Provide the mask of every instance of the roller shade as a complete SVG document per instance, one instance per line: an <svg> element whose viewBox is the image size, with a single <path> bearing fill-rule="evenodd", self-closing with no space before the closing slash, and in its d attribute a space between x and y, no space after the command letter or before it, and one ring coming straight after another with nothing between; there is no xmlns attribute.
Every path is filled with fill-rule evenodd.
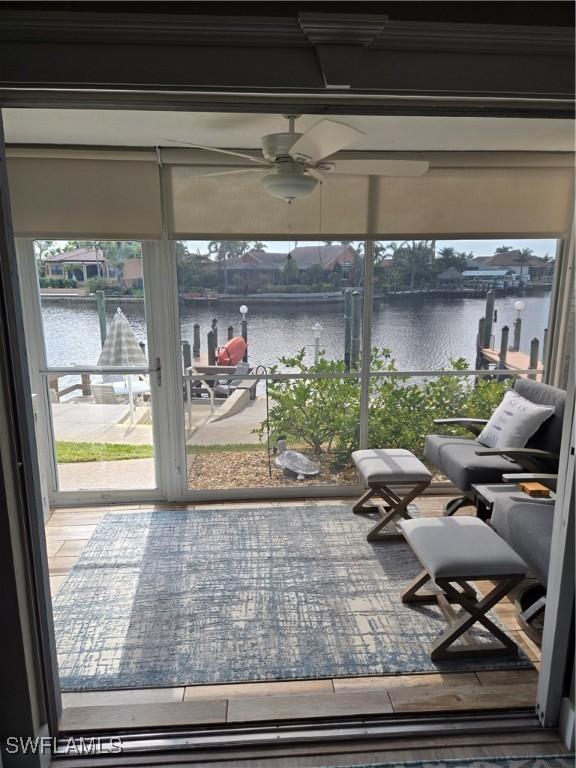
<svg viewBox="0 0 576 768"><path fill-rule="evenodd" d="M172 239L199 239L230 235L252 238L310 238L335 235L345 239L415 237L444 237L448 238L517 236L559 237L569 229L573 202L573 173L569 157L542 153L470 153L418 154L419 159L430 159L431 170L422 177L377 177L372 223L368 228L368 176L331 176L310 196L289 205L264 193L258 174L208 177L200 175L218 167L202 167L180 159L189 156L176 150L162 151L162 169L153 150L8 150L8 168L15 233L20 237L100 239L156 239L162 237L162 193L164 197L166 230Z"/></svg>
<svg viewBox="0 0 576 768"><path fill-rule="evenodd" d="M211 236L215 234L294 238L318 235L345 235L352 239L368 236L391 238L402 236L523 236L558 237L569 227L572 204L572 171L568 168L433 168L423 177L378 177L373 232L368 231L368 177L331 176L310 196L289 205L266 194L260 184L258 174L209 177L199 175L197 169L185 166L174 166L163 169L166 196L167 228L170 236L176 238Z"/></svg>
<svg viewBox="0 0 576 768"><path fill-rule="evenodd" d="M154 153L147 153L150 159L113 159L108 152L105 159L86 159L82 157L8 157L7 165L15 236L63 239L69 238L88 239L153 239L161 237L162 223L159 171ZM143 158L146 153L136 153Z"/></svg>

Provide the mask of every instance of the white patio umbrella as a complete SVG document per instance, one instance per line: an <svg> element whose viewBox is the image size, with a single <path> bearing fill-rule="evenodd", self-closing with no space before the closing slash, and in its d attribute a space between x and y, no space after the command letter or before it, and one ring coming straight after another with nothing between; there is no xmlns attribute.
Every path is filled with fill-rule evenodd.
<svg viewBox="0 0 576 768"><path fill-rule="evenodd" d="M147 360L127 319L120 308L117 309L107 334L97 365L104 367L147 367ZM133 424L133 416L134 410L131 375L124 375L129 397L130 423Z"/></svg>

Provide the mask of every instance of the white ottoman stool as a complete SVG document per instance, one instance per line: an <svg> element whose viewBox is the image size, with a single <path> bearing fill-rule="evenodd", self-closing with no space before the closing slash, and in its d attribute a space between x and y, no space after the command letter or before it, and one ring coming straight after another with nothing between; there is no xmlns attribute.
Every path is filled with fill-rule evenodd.
<svg viewBox="0 0 576 768"><path fill-rule="evenodd" d="M443 517L414 519L400 522L405 538L425 569L402 594L402 603L437 603L447 619L448 628L430 649L432 660L458 658L463 656L506 655L517 655L517 645L485 614L522 581L527 570L526 564L506 542L484 522L474 517ZM468 583L472 580L491 580L496 586L478 603L474 588ZM491 633L496 643L482 642L467 633L477 622ZM442 593L419 593L420 588L431 580L441 589ZM458 613L452 608L451 603L459 604L463 610ZM461 637L461 644L453 645Z"/></svg>
<svg viewBox="0 0 576 768"><path fill-rule="evenodd" d="M412 518L407 507L432 481L432 473L410 451L403 449L369 449L352 452L352 458L368 489L355 503L352 511L356 514L379 513L381 518L367 535L367 540L372 541L393 538L402 538L402 533L397 529L395 518ZM377 494L385 503L366 507L366 502ZM399 496L391 487L405 489L404 496ZM384 530L390 524L388 531Z"/></svg>

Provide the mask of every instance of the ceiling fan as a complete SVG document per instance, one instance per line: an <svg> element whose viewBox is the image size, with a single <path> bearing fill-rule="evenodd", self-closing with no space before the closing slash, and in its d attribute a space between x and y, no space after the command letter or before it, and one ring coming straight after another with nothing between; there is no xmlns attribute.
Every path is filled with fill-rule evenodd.
<svg viewBox="0 0 576 768"><path fill-rule="evenodd" d="M175 142L192 148L206 150L254 162L259 167L234 169L202 174L206 176L220 176L249 173L263 173L261 181L267 193L288 202L311 194L319 183L326 179L326 174L408 176L421 176L429 169L429 163L425 161L364 159L340 159L332 155L351 145L364 134L351 126L328 119L323 119L304 133L295 131L295 123L300 115L286 115L288 122L288 131L262 136L262 157L257 157L240 152L170 139Z"/></svg>

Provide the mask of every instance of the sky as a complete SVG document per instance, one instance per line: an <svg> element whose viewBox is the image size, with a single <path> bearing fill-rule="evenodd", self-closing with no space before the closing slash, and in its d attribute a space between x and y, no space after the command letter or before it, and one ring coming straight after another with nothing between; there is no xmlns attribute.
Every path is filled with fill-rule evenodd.
<svg viewBox="0 0 576 768"><path fill-rule="evenodd" d="M551 258L555 258L556 248L556 240L552 239L500 239L496 240L436 240L436 251L448 246L454 247L456 251L461 251L467 253L471 252L476 256L486 256L493 255L497 247L504 245L519 249L526 248L531 248L537 256L544 257L547 253ZM294 241L266 241L268 251L275 252L287 252L294 247ZM197 249L206 254L208 241L186 241L189 251L194 253ZM317 241L299 241L297 245L316 245Z"/></svg>

